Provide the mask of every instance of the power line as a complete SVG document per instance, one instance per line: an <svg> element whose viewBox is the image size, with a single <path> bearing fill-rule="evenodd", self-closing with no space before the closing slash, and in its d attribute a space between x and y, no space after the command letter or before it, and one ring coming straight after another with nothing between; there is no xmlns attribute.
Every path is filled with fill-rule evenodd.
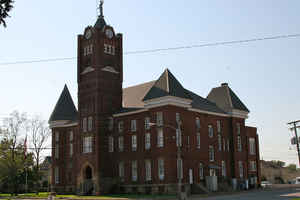
<svg viewBox="0 0 300 200"><path fill-rule="evenodd" d="M153 53L169 51L180 50L186 49L199 48L217 46L223 46L227 45L238 44L254 42L269 40L285 39L290 38L295 38L300 37L300 34L289 34L287 35L282 35L266 37L255 38L242 40L235 40L231 41L217 42L201 44L174 47L162 48L153 49L143 50L132 51L124 52L124 55L145 54L148 53ZM8 65L25 64L39 63L50 62L54 62L63 61L74 60L78 58L76 57L66 57L62 58L44 59L34 60L24 61L8 62L0 63L0 66Z"/></svg>

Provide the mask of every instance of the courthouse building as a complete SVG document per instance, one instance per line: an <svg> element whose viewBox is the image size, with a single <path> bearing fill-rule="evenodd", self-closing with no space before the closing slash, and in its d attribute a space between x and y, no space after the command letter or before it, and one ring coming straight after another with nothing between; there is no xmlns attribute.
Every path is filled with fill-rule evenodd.
<svg viewBox="0 0 300 200"><path fill-rule="evenodd" d="M245 126L245 121L248 117L249 110L226 82L212 89L206 98L200 96L184 87L168 69L153 81L123 89L123 41L122 34L116 33L112 26L107 25L104 19L101 2L101 12L94 26L89 26L78 37L77 79L78 83L78 111L76 108L66 85L65 86L49 120L49 124L52 129L52 189L58 192L70 192L82 194L98 194L116 191L120 192L161 193L176 193L179 181L182 183L182 189L189 190L193 188L205 188L207 179L212 176L217 176L220 184L231 183L234 179L238 183L247 181L251 186L260 183L259 146L258 136L256 128Z"/></svg>

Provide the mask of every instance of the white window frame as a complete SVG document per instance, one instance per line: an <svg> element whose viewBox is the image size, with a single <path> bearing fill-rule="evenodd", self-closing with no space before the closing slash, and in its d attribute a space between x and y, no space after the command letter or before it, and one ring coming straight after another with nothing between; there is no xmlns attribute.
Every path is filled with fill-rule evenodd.
<svg viewBox="0 0 300 200"><path fill-rule="evenodd" d="M200 132L197 132L196 136L197 142L197 149L200 149L201 147L201 136Z"/></svg>
<svg viewBox="0 0 300 200"><path fill-rule="evenodd" d="M108 138L109 146L108 144L109 148L109 152L111 153L114 152L114 137L113 136L109 136Z"/></svg>
<svg viewBox="0 0 300 200"><path fill-rule="evenodd" d="M164 159L160 158L159 160L158 158L158 176L159 180L164 180L165 174L164 163Z"/></svg>
<svg viewBox="0 0 300 200"><path fill-rule="evenodd" d="M137 120L131 120L131 132L136 132L137 130Z"/></svg>
<svg viewBox="0 0 300 200"><path fill-rule="evenodd" d="M176 123L179 124L181 120L180 117L180 113L176 113Z"/></svg>
<svg viewBox="0 0 300 200"><path fill-rule="evenodd" d="M238 152L242 152L242 140L240 135L238 135L237 138L237 150Z"/></svg>
<svg viewBox="0 0 300 200"><path fill-rule="evenodd" d="M124 122L123 121L119 121L118 124L118 129L119 133L122 133L124 130Z"/></svg>
<svg viewBox="0 0 300 200"><path fill-rule="evenodd" d="M83 140L83 152L84 154L88 153L92 153L92 144L93 146L92 136L87 136L89 137L84 137Z"/></svg>
<svg viewBox="0 0 300 200"><path fill-rule="evenodd" d="M221 134L218 134L218 150L221 151L222 151L222 139Z"/></svg>
<svg viewBox="0 0 300 200"><path fill-rule="evenodd" d="M74 139L74 135L73 131L70 131L69 134L69 140L71 143Z"/></svg>
<svg viewBox="0 0 300 200"><path fill-rule="evenodd" d="M131 136L132 146L132 151L137 151L137 135L133 135Z"/></svg>
<svg viewBox="0 0 300 200"><path fill-rule="evenodd" d="M182 147L182 134L180 129L176 129L176 144L177 148L178 146Z"/></svg>
<svg viewBox="0 0 300 200"><path fill-rule="evenodd" d="M195 121L196 125L196 129L199 130L201 127L201 122L199 117L196 117Z"/></svg>
<svg viewBox="0 0 300 200"><path fill-rule="evenodd" d="M257 169L256 161L250 161L249 165L250 163L250 168L249 166L250 170L250 171L254 172L258 170Z"/></svg>
<svg viewBox="0 0 300 200"><path fill-rule="evenodd" d="M217 120L217 132L220 133L221 133L221 121L219 120Z"/></svg>
<svg viewBox="0 0 300 200"><path fill-rule="evenodd" d="M238 123L236 124L237 128L237 135L240 135L241 133L241 127L240 123Z"/></svg>
<svg viewBox="0 0 300 200"><path fill-rule="evenodd" d="M213 145L209 145L209 161L212 162L215 160L214 150L214 146Z"/></svg>
<svg viewBox="0 0 300 200"><path fill-rule="evenodd" d="M208 134L211 139L214 135L213 125L212 127L212 125L208 125Z"/></svg>
<svg viewBox="0 0 300 200"><path fill-rule="evenodd" d="M151 164L151 160L145 160L145 180L147 181L151 181L152 180L151 169L152 165Z"/></svg>
<svg viewBox="0 0 300 200"><path fill-rule="evenodd" d="M244 176L244 171L243 162L241 161L238 162L239 168L239 174L240 178L243 178Z"/></svg>
<svg viewBox="0 0 300 200"><path fill-rule="evenodd" d="M164 135L162 127L161 129L160 127L157 131L157 147L161 148L164 147Z"/></svg>
<svg viewBox="0 0 300 200"><path fill-rule="evenodd" d="M204 178L204 167L203 163L200 163L199 166L199 176L200 180L203 180Z"/></svg>
<svg viewBox="0 0 300 200"><path fill-rule="evenodd" d="M177 161L177 179L182 179L183 177L183 162L182 158L178 158Z"/></svg>
<svg viewBox="0 0 300 200"><path fill-rule="evenodd" d="M93 118L94 117L90 116L88 118L88 131L92 131L93 129Z"/></svg>
<svg viewBox="0 0 300 200"><path fill-rule="evenodd" d="M145 136L145 150L149 150L151 147L151 134L150 133L146 133Z"/></svg>
<svg viewBox="0 0 300 200"><path fill-rule="evenodd" d="M82 122L82 126L83 132L87 132L87 119L88 118L84 117Z"/></svg>
<svg viewBox="0 0 300 200"><path fill-rule="evenodd" d="M131 176L132 180L133 181L137 181L138 179L138 165L137 160L133 160L131 164L132 164L132 178Z"/></svg>
<svg viewBox="0 0 300 200"><path fill-rule="evenodd" d="M251 137L250 139L249 137L249 154L252 155L256 155L256 143L255 138Z"/></svg>
<svg viewBox="0 0 300 200"><path fill-rule="evenodd" d="M145 120L145 130L149 130L150 128L150 117L146 117Z"/></svg>
<svg viewBox="0 0 300 200"><path fill-rule="evenodd" d="M118 146L119 152L123 152L124 150L124 136L119 136L118 139Z"/></svg>
<svg viewBox="0 0 300 200"><path fill-rule="evenodd" d="M157 112L156 115L156 125L159 126L163 126L163 112Z"/></svg>

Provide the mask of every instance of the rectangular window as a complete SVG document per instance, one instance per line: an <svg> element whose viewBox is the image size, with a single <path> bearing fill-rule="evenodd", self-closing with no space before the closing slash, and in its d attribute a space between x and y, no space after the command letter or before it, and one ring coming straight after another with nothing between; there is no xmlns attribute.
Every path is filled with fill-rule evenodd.
<svg viewBox="0 0 300 200"><path fill-rule="evenodd" d="M136 151L137 149L137 136L136 135L132 135L131 139L132 137L132 151Z"/></svg>
<svg viewBox="0 0 300 200"><path fill-rule="evenodd" d="M150 128L150 119L151 118L147 117L145 119L145 130L149 130Z"/></svg>
<svg viewBox="0 0 300 200"><path fill-rule="evenodd" d="M70 143L70 157L74 156L73 155L73 143Z"/></svg>
<svg viewBox="0 0 300 200"><path fill-rule="evenodd" d="M158 159L158 172L159 180L164 180L164 173L165 175L164 170L164 160L162 159Z"/></svg>
<svg viewBox="0 0 300 200"><path fill-rule="evenodd" d="M225 177L226 177L226 165L225 161L222 161L222 176Z"/></svg>
<svg viewBox="0 0 300 200"><path fill-rule="evenodd" d="M137 128L137 121L135 120L131 120L131 130L132 132L136 132Z"/></svg>
<svg viewBox="0 0 300 200"><path fill-rule="evenodd" d="M239 166L239 170L240 178L243 178L243 165L242 161L240 161L238 162Z"/></svg>
<svg viewBox="0 0 300 200"><path fill-rule="evenodd" d="M109 131L112 131L113 130L114 122L113 118L109 118L109 123L108 127Z"/></svg>
<svg viewBox="0 0 300 200"><path fill-rule="evenodd" d="M55 158L58 159L59 157L59 144L56 144L55 149Z"/></svg>
<svg viewBox="0 0 300 200"><path fill-rule="evenodd" d="M203 180L204 178L204 167L202 163L200 163L199 166L199 176L200 180Z"/></svg>
<svg viewBox="0 0 300 200"><path fill-rule="evenodd" d="M119 121L118 123L118 127L119 133L122 133L124 128L124 122L123 121Z"/></svg>
<svg viewBox="0 0 300 200"><path fill-rule="evenodd" d="M249 165L250 163L249 169L250 167L250 171L256 171L257 170L256 161L250 161L250 162Z"/></svg>
<svg viewBox="0 0 300 200"><path fill-rule="evenodd" d="M176 120L177 124L179 124L181 120L180 119L180 113L176 113Z"/></svg>
<svg viewBox="0 0 300 200"><path fill-rule="evenodd" d="M200 149L201 141L201 137L199 131L197 134L197 148Z"/></svg>
<svg viewBox="0 0 300 200"><path fill-rule="evenodd" d="M123 136L119 136L118 140L118 144L119 152L123 152L124 150L124 137Z"/></svg>
<svg viewBox="0 0 300 200"><path fill-rule="evenodd" d="M109 138L109 152L114 152L114 140L113 136L109 136L108 140Z"/></svg>
<svg viewBox="0 0 300 200"><path fill-rule="evenodd" d="M138 175L138 171L137 167L138 168L136 159L135 161L132 161L132 181L137 181Z"/></svg>
<svg viewBox="0 0 300 200"><path fill-rule="evenodd" d="M69 135L69 139L71 143L73 140L73 131L70 131Z"/></svg>
<svg viewBox="0 0 300 200"><path fill-rule="evenodd" d="M200 120L200 118L196 117L196 128L198 131L201 127Z"/></svg>
<svg viewBox="0 0 300 200"><path fill-rule="evenodd" d="M57 167L54 168L55 180L55 184L59 184L59 168Z"/></svg>
<svg viewBox="0 0 300 200"><path fill-rule="evenodd" d="M124 181L125 174L124 163L125 162L120 162L119 165L119 176L122 182Z"/></svg>
<svg viewBox="0 0 300 200"><path fill-rule="evenodd" d="M58 142L59 142L59 132L57 130L55 133L55 141Z"/></svg>
<svg viewBox="0 0 300 200"><path fill-rule="evenodd" d="M235 124L237 125L237 135L240 135L241 134L241 130L240 123Z"/></svg>
<svg viewBox="0 0 300 200"><path fill-rule="evenodd" d="M83 132L87 132L87 118L83 118L82 124Z"/></svg>
<svg viewBox="0 0 300 200"><path fill-rule="evenodd" d="M92 151L92 137L84 137L83 146L83 153L91 153Z"/></svg>
<svg viewBox="0 0 300 200"><path fill-rule="evenodd" d="M182 179L183 177L183 162L181 158L177 159L177 177L178 179Z"/></svg>
<svg viewBox="0 0 300 200"><path fill-rule="evenodd" d="M176 129L176 144L177 148L179 145L181 148L182 144L182 137L181 130L180 129Z"/></svg>
<svg viewBox="0 0 300 200"><path fill-rule="evenodd" d="M163 147L164 145L164 141L163 130L161 127L159 130L158 128L157 139L157 147Z"/></svg>
<svg viewBox="0 0 300 200"><path fill-rule="evenodd" d="M212 138L214 134L213 126L212 125L208 125L208 129L209 137Z"/></svg>
<svg viewBox="0 0 300 200"><path fill-rule="evenodd" d="M156 115L156 122L157 126L163 126L163 113L161 112L157 112Z"/></svg>
<svg viewBox="0 0 300 200"><path fill-rule="evenodd" d="M237 148L238 152L242 152L242 147L241 136L237 136Z"/></svg>
<svg viewBox="0 0 300 200"><path fill-rule="evenodd" d="M151 137L150 133L146 133L145 136L145 149L148 150L151 148Z"/></svg>
<svg viewBox="0 0 300 200"><path fill-rule="evenodd" d="M222 151L222 139L220 134L218 134L218 150L221 151Z"/></svg>
<svg viewBox="0 0 300 200"><path fill-rule="evenodd" d="M249 138L249 151L250 155L255 155L256 153L256 149L255 138Z"/></svg>
<svg viewBox="0 0 300 200"><path fill-rule="evenodd" d="M217 129L218 133L221 133L221 121L219 119L217 122Z"/></svg>
<svg viewBox="0 0 300 200"><path fill-rule="evenodd" d="M145 163L145 167L146 177L146 181L151 181L152 177L151 179L151 160L146 160Z"/></svg>
<svg viewBox="0 0 300 200"><path fill-rule="evenodd" d="M213 162L214 160L214 147L211 145L209 145L209 161Z"/></svg>
<svg viewBox="0 0 300 200"><path fill-rule="evenodd" d="M92 131L93 127L93 117L91 116L89 117L88 118L88 131Z"/></svg>

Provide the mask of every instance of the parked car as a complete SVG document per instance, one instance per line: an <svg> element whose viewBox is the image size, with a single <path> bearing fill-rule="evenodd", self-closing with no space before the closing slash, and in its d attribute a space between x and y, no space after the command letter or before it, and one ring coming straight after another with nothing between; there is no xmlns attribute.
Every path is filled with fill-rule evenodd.
<svg viewBox="0 0 300 200"><path fill-rule="evenodd" d="M262 181L261 183L261 187L264 188L268 188L272 186L272 185L273 184L268 181Z"/></svg>

